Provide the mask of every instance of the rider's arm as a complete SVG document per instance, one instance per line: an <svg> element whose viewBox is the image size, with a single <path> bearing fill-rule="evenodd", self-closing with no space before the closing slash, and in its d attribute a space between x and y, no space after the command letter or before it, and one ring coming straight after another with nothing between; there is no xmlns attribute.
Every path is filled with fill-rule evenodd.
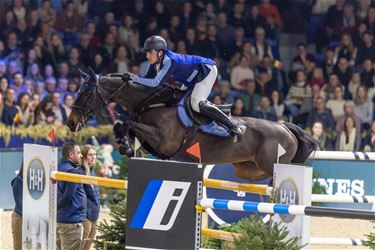
<svg viewBox="0 0 375 250"><path fill-rule="evenodd" d="M166 79L168 78L172 71L172 62L168 57L163 63L163 68L159 71L155 77L156 78L146 78L138 76L134 76L133 79L133 81L139 83L139 84L151 87L156 87Z"/></svg>

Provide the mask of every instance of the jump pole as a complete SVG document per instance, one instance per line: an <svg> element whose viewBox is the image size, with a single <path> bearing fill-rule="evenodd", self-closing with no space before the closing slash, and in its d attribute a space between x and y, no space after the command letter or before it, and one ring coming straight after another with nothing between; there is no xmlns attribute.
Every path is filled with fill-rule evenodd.
<svg viewBox="0 0 375 250"><path fill-rule="evenodd" d="M210 188L235 191L239 191L256 194L270 196L273 191L273 187L267 186L269 185L255 184L241 183L229 181L206 178L203 181L203 186ZM314 194L312 194L311 199L312 202L322 202L345 203L371 203L371 204L375 203L375 196L362 196L340 195Z"/></svg>

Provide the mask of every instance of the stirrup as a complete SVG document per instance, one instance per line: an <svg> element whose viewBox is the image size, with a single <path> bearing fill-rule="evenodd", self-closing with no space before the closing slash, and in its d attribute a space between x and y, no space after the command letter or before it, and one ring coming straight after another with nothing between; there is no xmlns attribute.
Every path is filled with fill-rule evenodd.
<svg viewBox="0 0 375 250"><path fill-rule="evenodd" d="M245 132L247 128L247 127L241 124L239 124L238 123L237 128L231 130L231 133L233 137L233 142L240 142L242 140L242 136Z"/></svg>

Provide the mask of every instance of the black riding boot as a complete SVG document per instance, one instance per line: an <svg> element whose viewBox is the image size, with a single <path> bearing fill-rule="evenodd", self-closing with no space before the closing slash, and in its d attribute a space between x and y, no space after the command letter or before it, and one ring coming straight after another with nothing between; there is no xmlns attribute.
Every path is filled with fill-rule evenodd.
<svg viewBox="0 0 375 250"><path fill-rule="evenodd" d="M200 110L200 114L201 113L222 124L228 128L233 136L239 136L243 135L246 130L246 126L240 124L236 124L225 114L219 109L215 106L207 102L202 101L199 105Z"/></svg>

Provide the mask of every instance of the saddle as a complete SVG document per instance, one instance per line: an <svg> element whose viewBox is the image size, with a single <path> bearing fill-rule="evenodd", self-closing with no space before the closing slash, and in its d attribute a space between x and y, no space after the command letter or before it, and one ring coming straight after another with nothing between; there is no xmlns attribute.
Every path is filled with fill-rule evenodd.
<svg viewBox="0 0 375 250"><path fill-rule="evenodd" d="M191 104L190 99L191 101L191 96L190 94L185 98L185 102L184 104L186 108L187 113L192 120L199 125L205 125L210 123L213 121L212 119L193 110ZM218 108L224 113L229 116L231 112L231 108L232 104L227 104L223 105L214 105Z"/></svg>

